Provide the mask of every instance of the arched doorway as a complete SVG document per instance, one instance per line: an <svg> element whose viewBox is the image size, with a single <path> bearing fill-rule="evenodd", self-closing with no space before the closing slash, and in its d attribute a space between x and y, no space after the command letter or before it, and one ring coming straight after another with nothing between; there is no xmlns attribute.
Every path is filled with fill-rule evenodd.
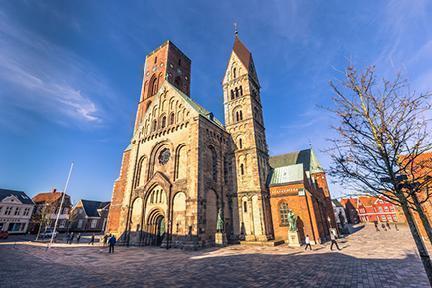
<svg viewBox="0 0 432 288"><path fill-rule="evenodd" d="M155 210L151 211L148 217L147 222L147 230L146 228L147 233L146 242L147 245L156 246L161 246L166 234L166 228L165 217L162 212L162 211L158 209L153 209Z"/></svg>

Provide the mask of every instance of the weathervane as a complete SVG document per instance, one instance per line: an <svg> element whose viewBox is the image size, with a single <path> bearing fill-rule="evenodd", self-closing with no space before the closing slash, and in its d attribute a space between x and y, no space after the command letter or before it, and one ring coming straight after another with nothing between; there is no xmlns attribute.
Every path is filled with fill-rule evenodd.
<svg viewBox="0 0 432 288"><path fill-rule="evenodd" d="M238 29L237 24L235 21L234 24L235 35L238 35Z"/></svg>

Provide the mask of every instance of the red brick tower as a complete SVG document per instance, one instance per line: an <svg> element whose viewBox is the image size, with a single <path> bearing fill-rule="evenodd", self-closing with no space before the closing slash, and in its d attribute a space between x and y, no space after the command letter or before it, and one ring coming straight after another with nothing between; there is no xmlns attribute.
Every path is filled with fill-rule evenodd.
<svg viewBox="0 0 432 288"><path fill-rule="evenodd" d="M159 47L147 55L145 63L144 74L140 99L138 106L136 121L134 130L136 130L144 115L147 109L154 100L154 97L157 93L165 80L190 97L190 86L191 60L185 55L170 41L166 41Z"/></svg>

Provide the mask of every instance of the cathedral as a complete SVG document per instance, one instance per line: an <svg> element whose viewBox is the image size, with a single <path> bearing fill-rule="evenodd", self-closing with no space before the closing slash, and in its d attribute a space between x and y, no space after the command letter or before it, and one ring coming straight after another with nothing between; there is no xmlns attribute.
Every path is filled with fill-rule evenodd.
<svg viewBox="0 0 432 288"><path fill-rule="evenodd" d="M119 178L115 181L106 232L115 235L121 244L141 246L147 245L196 249L223 243L274 243L287 240L287 213L293 211L298 218L299 237L303 240L307 233L316 242L326 241L329 236L329 229L335 225L330 196L324 174L311 149L270 158L266 141L259 82L252 55L236 34L233 47L222 83L224 112L224 124L210 112L195 102L190 96L191 60L169 40L146 56L142 86L132 138L123 153Z"/></svg>

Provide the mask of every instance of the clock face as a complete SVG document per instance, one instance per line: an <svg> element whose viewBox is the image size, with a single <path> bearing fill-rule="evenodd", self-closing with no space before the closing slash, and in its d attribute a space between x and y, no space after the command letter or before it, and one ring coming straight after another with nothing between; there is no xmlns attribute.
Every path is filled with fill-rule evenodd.
<svg viewBox="0 0 432 288"><path fill-rule="evenodd" d="M159 155L159 163L163 165L164 165L168 162L170 157L170 153L169 149L166 148L162 150Z"/></svg>

